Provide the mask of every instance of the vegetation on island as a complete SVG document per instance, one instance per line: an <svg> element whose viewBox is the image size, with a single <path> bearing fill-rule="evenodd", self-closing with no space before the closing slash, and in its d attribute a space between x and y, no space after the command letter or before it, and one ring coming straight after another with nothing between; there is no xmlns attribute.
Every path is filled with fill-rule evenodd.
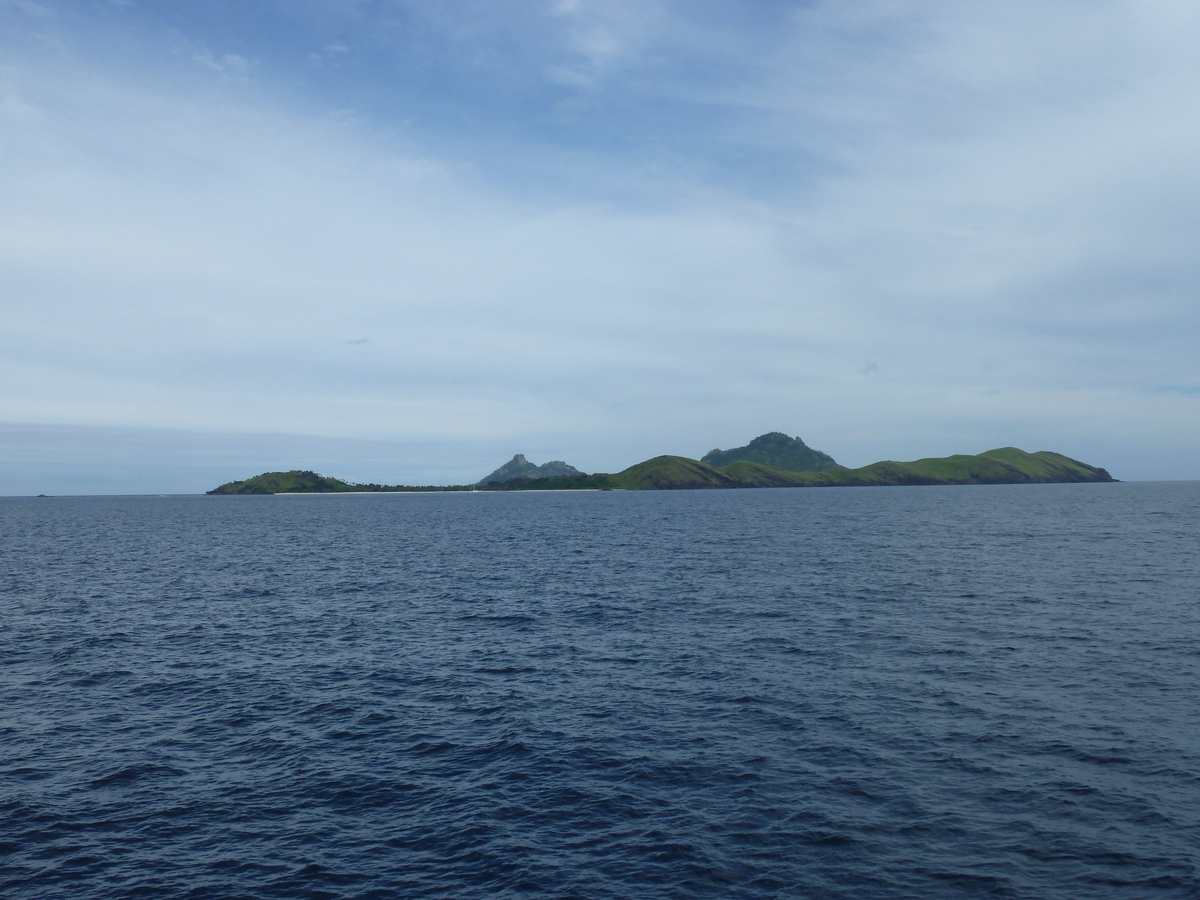
<svg viewBox="0 0 1200 900"><path fill-rule="evenodd" d="M941 458L927 458L909 462L883 461L855 469L839 468L822 471L787 471L740 458L722 467L701 461L677 456L658 456L615 474L600 474L561 478L518 479L503 484L489 485L488 490L644 490L720 488L1014 484L1092 482L1115 482L1107 471L1047 450L1030 453L1010 446L975 455L957 455Z"/></svg>
<svg viewBox="0 0 1200 900"><path fill-rule="evenodd" d="M807 447L800 439L772 432L732 451L713 451L700 460L668 455L655 457L613 474L586 474L558 460L538 467L519 454L478 485L410 486L350 483L304 470L265 473L250 479L225 484L207 493L221 495L236 494L559 490L660 490L725 488L1017 484L1115 481L1107 471L1047 450L1030 453L1010 446L975 455L957 455L904 462L882 461L855 469L843 468L827 455ZM807 465L821 468L788 469L781 467ZM764 464L763 459L774 459L779 465Z"/></svg>
<svg viewBox="0 0 1200 900"><path fill-rule="evenodd" d="M770 432L754 439L745 446L729 450L714 449L701 458L701 462L718 467L727 467L735 461L745 461L789 472L830 471L844 468L827 454L809 447L798 437L791 437L780 432Z"/></svg>

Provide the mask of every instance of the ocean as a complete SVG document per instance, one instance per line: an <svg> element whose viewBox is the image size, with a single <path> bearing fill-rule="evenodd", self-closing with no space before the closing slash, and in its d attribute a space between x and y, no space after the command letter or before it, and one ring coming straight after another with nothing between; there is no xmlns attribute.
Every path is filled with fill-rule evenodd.
<svg viewBox="0 0 1200 900"><path fill-rule="evenodd" d="M1200 482L648 492L14 498L0 500L0 896L14 900L117 898L1063 898L1200 898Z"/></svg>

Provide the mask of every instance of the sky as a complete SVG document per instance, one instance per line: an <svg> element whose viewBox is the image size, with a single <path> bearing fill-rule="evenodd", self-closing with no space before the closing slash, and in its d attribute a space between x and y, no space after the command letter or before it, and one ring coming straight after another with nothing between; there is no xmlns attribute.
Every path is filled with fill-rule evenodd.
<svg viewBox="0 0 1200 900"><path fill-rule="evenodd" d="M309 468L349 480L420 484L473 482L519 451L538 463L560 458L586 471L615 471L661 452L696 457L773 430L799 436L847 466L1006 447L1056 450L1131 480L1200 478L1200 5L1162 0L784 2L780 0L440 0L0 0L0 494L193 492L270 469Z"/></svg>

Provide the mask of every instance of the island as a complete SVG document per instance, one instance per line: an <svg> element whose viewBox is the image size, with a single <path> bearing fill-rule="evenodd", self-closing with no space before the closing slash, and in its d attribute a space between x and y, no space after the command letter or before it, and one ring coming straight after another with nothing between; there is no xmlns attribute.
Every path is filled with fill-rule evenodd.
<svg viewBox="0 0 1200 900"><path fill-rule="evenodd" d="M293 470L284 472L269 472L241 481L229 482L205 493L209 495L256 495L314 493L357 493L469 491L474 487L470 485L429 486L411 486L349 483L339 479L323 476L309 470Z"/></svg>
<svg viewBox="0 0 1200 900"><path fill-rule="evenodd" d="M520 454L475 485L413 486L350 483L304 470L269 472L243 481L229 482L206 493L213 495L308 493L572 490L661 490L726 488L972 485L1116 482L1106 470L1051 451L1027 452L1011 446L972 455L962 454L903 462L886 460L851 469L840 465L827 454L808 448L801 439L774 432L756 438L744 447L726 451L713 450L700 460L671 455L657 456L616 473L586 474L559 460L537 467Z"/></svg>

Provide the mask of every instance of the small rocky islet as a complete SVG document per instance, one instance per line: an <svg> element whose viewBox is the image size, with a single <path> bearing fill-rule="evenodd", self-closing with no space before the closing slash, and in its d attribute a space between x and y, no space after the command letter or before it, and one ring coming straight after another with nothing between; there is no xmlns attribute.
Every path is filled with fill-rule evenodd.
<svg viewBox="0 0 1200 900"><path fill-rule="evenodd" d="M756 438L743 447L711 451L699 460L673 455L657 456L614 474L603 473L587 474L558 459L538 466L519 454L473 485L414 486L351 483L305 470L266 473L244 480L225 483L206 493L213 495L304 493L415 492L549 490L656 490L726 488L1018 484L1104 482L1117 481L1105 470L1051 451L1027 452L1010 446L972 455L963 454L901 462L887 460L852 469L839 465L831 456L807 446L800 438L773 431Z"/></svg>

